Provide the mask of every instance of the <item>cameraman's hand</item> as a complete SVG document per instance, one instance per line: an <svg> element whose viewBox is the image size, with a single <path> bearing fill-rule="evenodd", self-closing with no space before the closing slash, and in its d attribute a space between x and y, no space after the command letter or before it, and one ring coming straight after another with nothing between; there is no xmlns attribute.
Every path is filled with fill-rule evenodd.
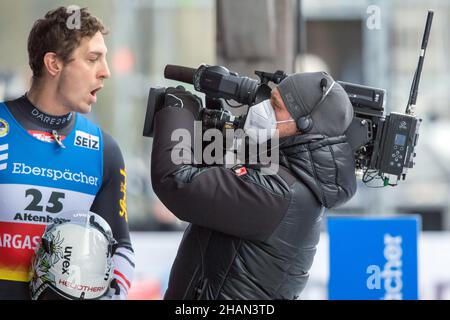
<svg viewBox="0 0 450 320"><path fill-rule="evenodd" d="M171 87L166 89L165 102L165 107L174 107L183 108L188 110L192 112L196 120L200 118L200 112L202 108L202 102L200 98L188 91L182 86L179 86L176 88Z"/></svg>

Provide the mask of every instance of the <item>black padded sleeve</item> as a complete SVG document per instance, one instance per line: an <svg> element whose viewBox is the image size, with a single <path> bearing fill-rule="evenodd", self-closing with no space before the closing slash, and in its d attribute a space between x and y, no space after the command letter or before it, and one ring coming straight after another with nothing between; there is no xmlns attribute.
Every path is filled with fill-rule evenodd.
<svg viewBox="0 0 450 320"><path fill-rule="evenodd" d="M246 176L237 176L233 170L218 166L208 167L199 167L194 164L193 144L194 130L194 117L189 110L174 107L170 108L166 107L156 114L151 167L153 189L164 205L180 219L194 224L212 229L226 234L251 240L264 240L268 238L279 224L286 212L290 201L289 187L275 181L276 177L263 177L258 170L249 170ZM177 129L185 129L191 133L192 141L172 141L171 135ZM170 156L174 153L183 153L183 160L181 164L176 164Z"/></svg>

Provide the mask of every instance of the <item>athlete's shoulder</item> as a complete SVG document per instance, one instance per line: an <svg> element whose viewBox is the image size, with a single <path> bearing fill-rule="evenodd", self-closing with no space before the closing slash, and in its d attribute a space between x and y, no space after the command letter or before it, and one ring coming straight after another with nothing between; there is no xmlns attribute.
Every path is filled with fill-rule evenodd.
<svg viewBox="0 0 450 320"><path fill-rule="evenodd" d="M117 167L123 167L124 162L121 150L116 140L109 134L102 129L98 125L94 123L86 117L80 114L77 114L77 130L87 131L86 132L92 135L100 135L102 140L104 160L107 168L110 167L114 168ZM91 139L94 137L90 137Z"/></svg>
<svg viewBox="0 0 450 320"><path fill-rule="evenodd" d="M118 142L109 134L102 129L101 128L101 132L103 139L103 143L105 151L112 152L121 152Z"/></svg>
<svg viewBox="0 0 450 320"><path fill-rule="evenodd" d="M97 131L102 137L104 148L110 150L118 150L120 153L120 149L118 144L116 140L109 134L103 130L100 126L96 124L85 116L81 114L78 113L77 116L78 117L77 122L77 128L78 130L83 127L87 129L90 129L91 133L93 131Z"/></svg>
<svg viewBox="0 0 450 320"><path fill-rule="evenodd" d="M124 161L122 153L118 143L111 135L102 130L104 152L103 152L105 164L105 172L108 172L109 170L116 171L124 168Z"/></svg>
<svg viewBox="0 0 450 320"><path fill-rule="evenodd" d="M79 113L76 113L76 126L80 128L84 127L92 130L99 131L100 133L101 129L100 126L96 124L85 116Z"/></svg>

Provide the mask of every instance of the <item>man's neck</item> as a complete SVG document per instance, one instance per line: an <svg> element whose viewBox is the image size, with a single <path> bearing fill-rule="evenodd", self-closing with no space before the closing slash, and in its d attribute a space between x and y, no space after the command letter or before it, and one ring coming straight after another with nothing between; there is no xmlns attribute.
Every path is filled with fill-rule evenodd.
<svg viewBox="0 0 450 320"><path fill-rule="evenodd" d="M58 98L56 93L56 89L53 85L39 84L33 83L30 89L26 95L30 102L40 111L46 114L53 116L64 116L70 113L70 110L61 103Z"/></svg>

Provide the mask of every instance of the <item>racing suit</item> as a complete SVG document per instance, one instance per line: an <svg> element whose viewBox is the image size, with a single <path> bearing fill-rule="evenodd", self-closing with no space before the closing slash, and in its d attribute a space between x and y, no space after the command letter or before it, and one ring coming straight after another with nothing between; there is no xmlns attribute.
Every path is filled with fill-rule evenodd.
<svg viewBox="0 0 450 320"><path fill-rule="evenodd" d="M0 299L30 299L28 286L30 278L29 268L32 256L46 225L60 212L75 210L89 210L100 215L109 223L118 244L113 257L115 265L114 273L116 292L121 298L125 298L130 287L134 269L134 255L128 229L126 203L126 174L122 154L116 142L107 134L83 116L75 113L57 117L44 114L29 101L28 97L24 96L16 100L0 104Z"/></svg>

